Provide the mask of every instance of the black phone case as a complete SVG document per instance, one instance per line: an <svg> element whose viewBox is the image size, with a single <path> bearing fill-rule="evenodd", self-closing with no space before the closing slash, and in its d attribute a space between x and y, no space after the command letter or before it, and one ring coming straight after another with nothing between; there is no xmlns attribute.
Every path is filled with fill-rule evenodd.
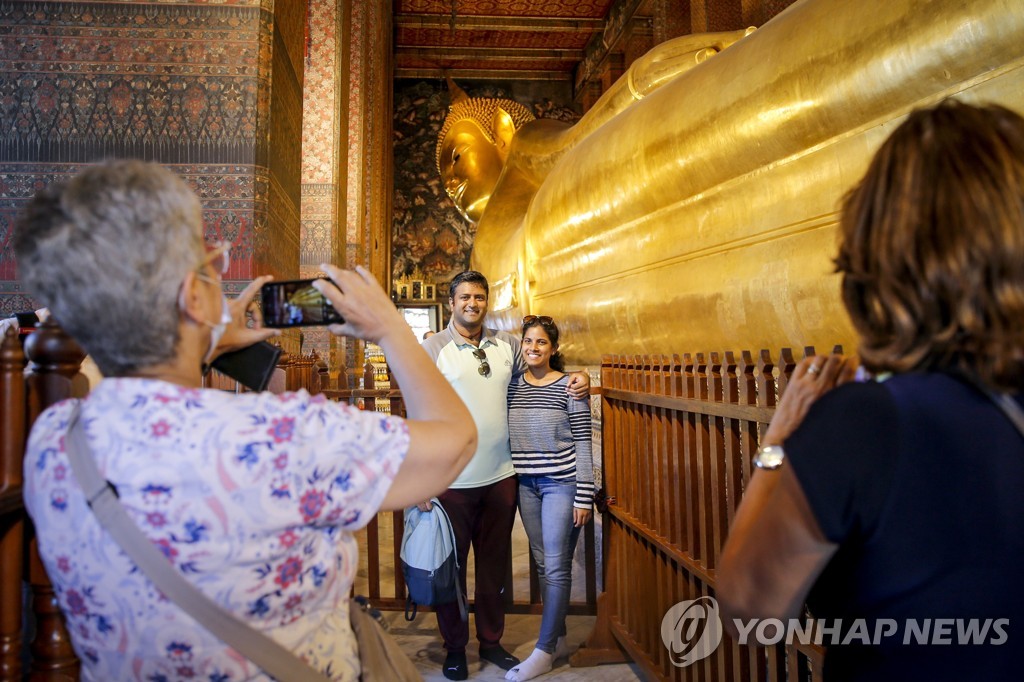
<svg viewBox="0 0 1024 682"><path fill-rule="evenodd" d="M222 354L214 360L211 367L235 380L251 390L259 392L265 390L269 383L282 351L278 346L262 341L240 350Z"/></svg>
<svg viewBox="0 0 1024 682"><path fill-rule="evenodd" d="M41 322L35 312L18 312L13 315L17 320L20 328L34 328Z"/></svg>

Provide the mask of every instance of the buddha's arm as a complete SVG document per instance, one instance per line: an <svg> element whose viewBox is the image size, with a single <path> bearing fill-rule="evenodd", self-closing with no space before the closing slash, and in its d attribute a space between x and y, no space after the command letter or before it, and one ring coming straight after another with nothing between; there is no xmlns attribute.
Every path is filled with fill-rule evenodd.
<svg viewBox="0 0 1024 682"><path fill-rule="evenodd" d="M675 78L693 68L752 32L753 27L744 30L686 35L660 44L635 61L629 68L576 124L569 128L562 122L541 119L526 124L516 133L508 162L515 165L527 176L539 184L562 154L573 147L605 123L644 97Z"/></svg>
<svg viewBox="0 0 1024 682"><path fill-rule="evenodd" d="M574 128L572 143L585 137L616 115L663 85L707 60L755 30L752 26L746 29L726 32L690 34L661 43L636 60L630 67L593 106Z"/></svg>

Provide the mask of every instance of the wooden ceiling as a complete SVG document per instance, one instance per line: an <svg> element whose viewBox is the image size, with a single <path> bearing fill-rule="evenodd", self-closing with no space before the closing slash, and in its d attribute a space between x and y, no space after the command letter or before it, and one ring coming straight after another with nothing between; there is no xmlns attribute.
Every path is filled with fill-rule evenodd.
<svg viewBox="0 0 1024 682"><path fill-rule="evenodd" d="M456 79L517 80L572 80L577 65L583 60L587 46L593 40L599 41L613 0L394 0L395 51L394 56L395 78L429 79L450 76Z"/></svg>

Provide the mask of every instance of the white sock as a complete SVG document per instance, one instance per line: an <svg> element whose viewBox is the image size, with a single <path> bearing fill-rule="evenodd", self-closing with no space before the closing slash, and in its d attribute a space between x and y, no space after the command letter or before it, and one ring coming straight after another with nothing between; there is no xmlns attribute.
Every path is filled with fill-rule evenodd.
<svg viewBox="0 0 1024 682"><path fill-rule="evenodd" d="M553 655L535 648L529 657L513 668L506 673L505 679L514 682L521 682L532 679L538 676L548 672L552 669L553 661Z"/></svg>
<svg viewBox="0 0 1024 682"><path fill-rule="evenodd" d="M561 636L557 638L555 650L553 654L553 661L569 656L573 652L567 641L566 636Z"/></svg>

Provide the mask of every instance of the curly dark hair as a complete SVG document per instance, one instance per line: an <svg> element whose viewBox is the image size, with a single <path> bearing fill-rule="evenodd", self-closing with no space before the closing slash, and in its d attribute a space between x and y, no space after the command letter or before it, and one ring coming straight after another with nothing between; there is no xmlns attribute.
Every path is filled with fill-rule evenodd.
<svg viewBox="0 0 1024 682"><path fill-rule="evenodd" d="M547 316L537 316L531 315L525 317L522 326L522 331L521 338L524 338L527 330L534 327L539 327L543 329L547 335L551 343L554 350L549 363L552 369L561 372L565 372L565 363L564 356L558 351L559 339L559 330L553 319Z"/></svg>
<svg viewBox="0 0 1024 682"><path fill-rule="evenodd" d="M842 299L861 338L860 354L865 366L874 371L942 370L956 368L973 371L990 386L1002 389L1024 388L1024 130L1024 118L1001 106L974 106L951 100L910 114L876 153L862 182L845 198L840 226L841 243L835 264L842 277Z"/></svg>

